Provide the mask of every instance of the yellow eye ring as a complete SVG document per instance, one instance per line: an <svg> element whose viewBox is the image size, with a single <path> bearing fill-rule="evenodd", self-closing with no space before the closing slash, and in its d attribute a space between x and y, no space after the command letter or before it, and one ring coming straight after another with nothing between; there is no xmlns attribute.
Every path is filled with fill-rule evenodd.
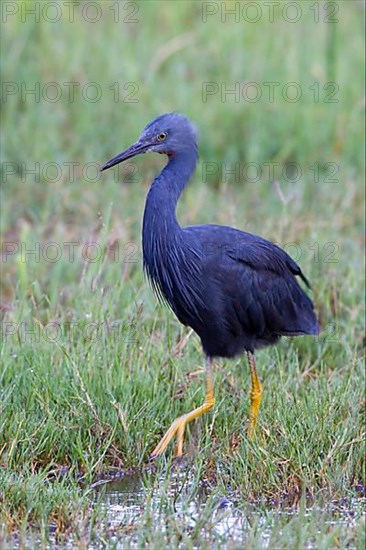
<svg viewBox="0 0 366 550"><path fill-rule="evenodd" d="M165 140L167 136L167 133L165 132L163 132L157 135L157 139L159 142Z"/></svg>

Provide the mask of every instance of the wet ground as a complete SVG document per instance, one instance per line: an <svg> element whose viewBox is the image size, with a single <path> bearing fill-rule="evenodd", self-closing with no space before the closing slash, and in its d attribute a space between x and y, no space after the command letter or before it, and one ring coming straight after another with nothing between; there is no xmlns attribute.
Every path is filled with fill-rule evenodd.
<svg viewBox="0 0 366 550"><path fill-rule="evenodd" d="M290 549L346 548L350 550L361 550L360 537L353 537L352 533L356 528L360 531L366 508L365 488L360 485L355 487L354 496L331 501L321 506L303 498L291 505L282 497L264 501L248 502L244 495L231 493L221 494L211 486L197 482L193 469L180 466L172 468L167 478L161 478L153 466L144 470L144 474L131 472L111 474L97 480L89 488L90 507L86 520L75 535L75 529L57 538L55 526L50 525L50 542L41 544L36 531L25 542L27 548L85 548L96 550L107 548L118 550L134 548L146 548L153 550L163 548L192 548L269 549L281 547ZM13 537L12 548L24 548L24 542ZM336 544L326 545L328 532L330 541L336 540ZM303 525L308 525L301 537L293 534L303 531ZM335 539L332 535L335 527L338 533ZM86 483L82 482L83 489L87 489ZM283 539L284 545L276 546Z"/></svg>
<svg viewBox="0 0 366 550"><path fill-rule="evenodd" d="M176 470L169 480L159 479L153 471L147 475L155 477L154 484L155 489L151 492L151 478L147 484L146 479L134 473L116 479L100 480L95 483L96 499L101 505L111 534L116 533L112 538L117 548L125 548L117 533L132 533L144 525L144 518L153 516L157 529L167 529L166 518L169 513L174 514L176 522L181 520L193 530L200 518L205 517L207 521L202 521L202 530L207 529L207 540L220 541L225 545L230 542L230 548L240 548L254 525L260 536L258 541L261 548L271 548L271 540L272 530L280 524L286 525L288 519L300 514L304 518L314 516L324 525L352 527L355 522L366 515L366 505L365 490L363 486L358 486L356 492L363 496L344 498L321 507L314 505L305 508L300 504L290 506L283 500L274 499L265 502L243 502L243 498L239 495L226 496L211 492L205 486L201 486L198 491L194 490L186 471ZM317 548L310 543L305 548ZM136 547L140 546L136 535ZM133 546L133 535L129 541ZM357 548L351 545L346 548Z"/></svg>

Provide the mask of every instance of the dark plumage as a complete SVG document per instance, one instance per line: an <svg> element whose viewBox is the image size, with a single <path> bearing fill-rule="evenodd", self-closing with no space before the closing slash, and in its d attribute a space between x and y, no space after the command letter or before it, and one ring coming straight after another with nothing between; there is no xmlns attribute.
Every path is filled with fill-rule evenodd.
<svg viewBox="0 0 366 550"><path fill-rule="evenodd" d="M298 266L281 248L258 236L229 227L214 225L199 225L181 228L177 221L175 212L178 199L194 170L198 161L196 129L185 116L175 113L170 113L158 117L144 129L137 143L105 164L102 171L139 153L154 152L168 155L169 162L151 185L146 201L143 224L143 253L144 269L159 297L165 300L182 323L191 327L200 337L205 355L210 359L214 357L233 357L246 351L251 362L253 388L257 382L260 403L260 384L256 377L253 354L255 349L276 343L281 336L313 335L318 334L319 329L312 302L299 284L298 277L309 287L309 283ZM197 416L190 418L183 417L175 421L178 427L171 427L168 442L178 430L178 455L182 448L184 425ZM168 443L161 443L154 452L154 457L162 452ZM256 417L253 411L253 397L251 409L254 428ZM181 440L179 440L179 426L183 426Z"/></svg>

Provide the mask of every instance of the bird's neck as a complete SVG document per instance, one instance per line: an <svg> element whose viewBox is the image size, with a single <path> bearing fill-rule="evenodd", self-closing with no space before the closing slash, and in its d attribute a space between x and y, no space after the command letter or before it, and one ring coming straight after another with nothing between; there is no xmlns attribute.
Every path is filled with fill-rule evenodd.
<svg viewBox="0 0 366 550"><path fill-rule="evenodd" d="M176 209L178 200L184 188L190 179L195 169L198 159L197 147L193 147L186 151L170 157L168 162L164 169L155 179L152 184L147 197L145 207L143 225L143 241L158 240L162 242L166 242L175 236L181 229L176 218Z"/></svg>
<svg viewBox="0 0 366 550"><path fill-rule="evenodd" d="M168 163L152 184L146 200L143 223L143 232L142 237L144 270L152 281L155 287L159 288L162 293L171 305L173 299L171 294L173 286L174 267L183 248L181 244L182 230L176 219L176 208L179 197L194 171L198 158L197 151L194 149L191 151L170 157Z"/></svg>

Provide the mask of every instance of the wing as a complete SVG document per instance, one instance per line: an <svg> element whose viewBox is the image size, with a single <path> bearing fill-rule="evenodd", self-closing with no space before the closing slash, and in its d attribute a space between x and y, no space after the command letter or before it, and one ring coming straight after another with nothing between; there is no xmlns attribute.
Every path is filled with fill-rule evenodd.
<svg viewBox="0 0 366 550"><path fill-rule="evenodd" d="M216 279L215 293L218 297L221 318L226 324L237 332L239 323L246 335L251 335L258 340L269 341L277 335L317 334L319 330L312 302L296 280L299 276L310 289L309 283L300 268L290 256L278 246L258 236L230 228L219 226L195 226L190 228L199 239L202 247L205 251L206 276ZM237 324L232 320L236 318Z"/></svg>
<svg viewBox="0 0 366 550"><path fill-rule="evenodd" d="M284 277L291 275L300 277L309 289L311 288L310 284L298 265L287 253L278 246L260 237L243 232L242 238L237 241L234 249L227 248L227 255L236 261L242 262L256 270L271 272Z"/></svg>

